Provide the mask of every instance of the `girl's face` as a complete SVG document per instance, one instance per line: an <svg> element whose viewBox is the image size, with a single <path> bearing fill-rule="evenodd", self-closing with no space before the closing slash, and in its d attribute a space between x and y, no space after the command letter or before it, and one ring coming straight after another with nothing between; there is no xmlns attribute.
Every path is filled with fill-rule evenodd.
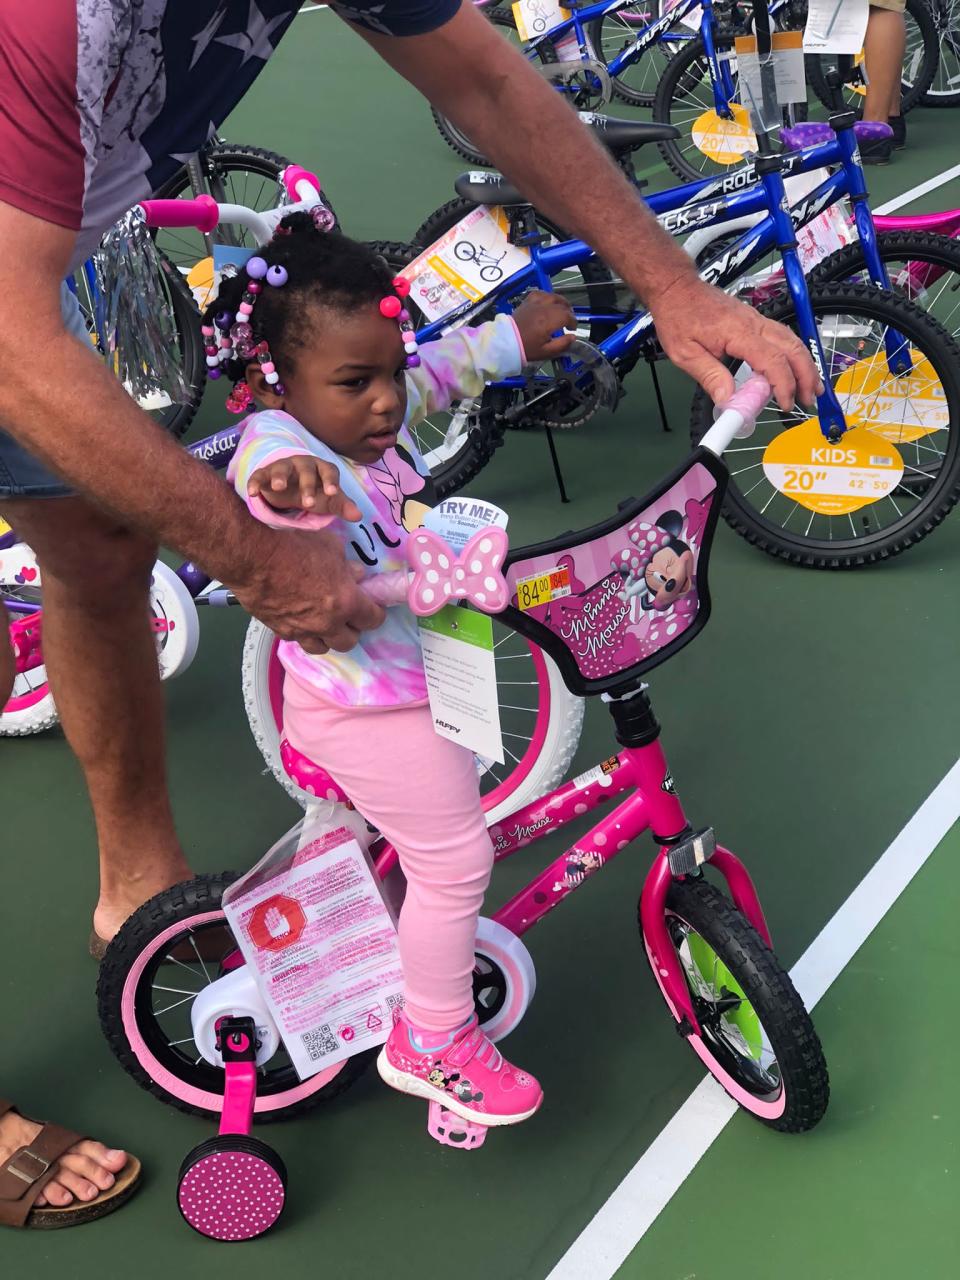
<svg viewBox="0 0 960 1280"><path fill-rule="evenodd" d="M248 381L255 396L267 408L283 408L329 448L352 461L364 464L376 463L395 443L406 413L407 397L404 367L405 355L397 321L381 316L376 303L368 303L354 313L342 314L314 306L306 314L309 336L294 352L295 366L290 374L280 373L286 394L277 397L256 366L248 371Z"/></svg>

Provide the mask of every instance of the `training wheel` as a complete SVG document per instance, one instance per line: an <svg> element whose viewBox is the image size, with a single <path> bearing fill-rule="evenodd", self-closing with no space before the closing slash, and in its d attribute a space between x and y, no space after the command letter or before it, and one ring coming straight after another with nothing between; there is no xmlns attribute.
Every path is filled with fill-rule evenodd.
<svg viewBox="0 0 960 1280"><path fill-rule="evenodd" d="M213 1137L194 1148L182 1162L178 1182L178 1206L185 1221L199 1233L209 1238L228 1242L253 1239L267 1232L280 1217L285 1201L286 1169L279 1155L263 1141L253 1137L231 1134Z"/></svg>

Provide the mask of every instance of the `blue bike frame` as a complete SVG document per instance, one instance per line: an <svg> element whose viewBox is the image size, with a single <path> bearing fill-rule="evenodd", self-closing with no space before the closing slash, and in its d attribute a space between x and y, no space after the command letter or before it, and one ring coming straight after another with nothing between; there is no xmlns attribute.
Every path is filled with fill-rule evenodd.
<svg viewBox="0 0 960 1280"><path fill-rule="evenodd" d="M795 231L842 198L850 197L872 283L887 290L890 282L879 251L853 125L838 130L835 140L783 157L783 170L759 173L753 162L720 179L706 179L650 195L646 202L668 232L679 234L748 216L766 215L701 268L700 278L724 288L773 251L781 253L786 281L797 314L799 331L820 371L825 388L816 405L824 437L834 439L847 430L844 414L826 372L828 368L796 247ZM571 240L547 247L531 244L529 265L507 278L479 302L469 301L418 332L418 341L427 342L491 303L499 313L511 311L511 300L532 287L550 291L552 277L595 256L583 240ZM599 343L599 350L612 364L621 359L653 332L653 319L649 312L607 315L575 307L578 320L617 323L616 330ZM790 175L835 166L840 167L791 209L784 184L784 173ZM907 376L913 368L908 346L900 333L888 328L884 339L889 371L895 376ZM493 385L519 389L527 385L524 378L509 378ZM728 194L722 189L738 181L745 189ZM718 200L702 200L703 194L719 192Z"/></svg>

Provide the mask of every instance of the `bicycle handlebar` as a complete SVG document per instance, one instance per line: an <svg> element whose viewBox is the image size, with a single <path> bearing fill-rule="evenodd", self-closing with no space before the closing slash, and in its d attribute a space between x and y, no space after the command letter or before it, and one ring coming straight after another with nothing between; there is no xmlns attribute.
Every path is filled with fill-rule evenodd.
<svg viewBox="0 0 960 1280"><path fill-rule="evenodd" d="M206 234L215 228L219 220L219 205L210 195L204 194L192 199L162 199L141 201L148 227L190 227L195 228Z"/></svg>
<svg viewBox="0 0 960 1280"><path fill-rule="evenodd" d="M719 458L734 438L743 438L752 434L758 416L770 399L771 389L769 382L762 375L754 374L739 388L725 405L711 428L705 434L699 443Z"/></svg>
<svg viewBox="0 0 960 1280"><path fill-rule="evenodd" d="M305 199L312 195L320 193L322 189L319 178L313 173L298 165L290 165L285 168L282 175L282 180L288 196L295 201ZM305 183L307 189L303 189Z"/></svg>

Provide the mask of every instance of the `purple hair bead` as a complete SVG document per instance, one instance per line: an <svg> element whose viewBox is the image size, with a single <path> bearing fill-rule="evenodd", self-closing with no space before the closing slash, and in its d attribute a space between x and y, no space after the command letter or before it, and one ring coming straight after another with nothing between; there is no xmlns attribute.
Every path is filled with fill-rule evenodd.
<svg viewBox="0 0 960 1280"><path fill-rule="evenodd" d="M217 327L222 330L228 329L233 320L233 313L225 310L215 316L215 322Z"/></svg>
<svg viewBox="0 0 960 1280"><path fill-rule="evenodd" d="M213 380L219 379L222 375L221 370L215 367L208 369L208 377Z"/></svg>
<svg viewBox="0 0 960 1280"><path fill-rule="evenodd" d="M421 364L421 357L417 354L411 354L407 356L405 363L405 367L410 368L418 368Z"/></svg>
<svg viewBox="0 0 960 1280"><path fill-rule="evenodd" d="M288 274L285 268L278 264L271 265L266 273L266 282L270 285L278 288L284 286L287 282L288 278Z"/></svg>
<svg viewBox="0 0 960 1280"><path fill-rule="evenodd" d="M246 264L246 270L247 274L251 279L258 280L263 278L267 275L268 265L264 259L258 255L250 257Z"/></svg>

